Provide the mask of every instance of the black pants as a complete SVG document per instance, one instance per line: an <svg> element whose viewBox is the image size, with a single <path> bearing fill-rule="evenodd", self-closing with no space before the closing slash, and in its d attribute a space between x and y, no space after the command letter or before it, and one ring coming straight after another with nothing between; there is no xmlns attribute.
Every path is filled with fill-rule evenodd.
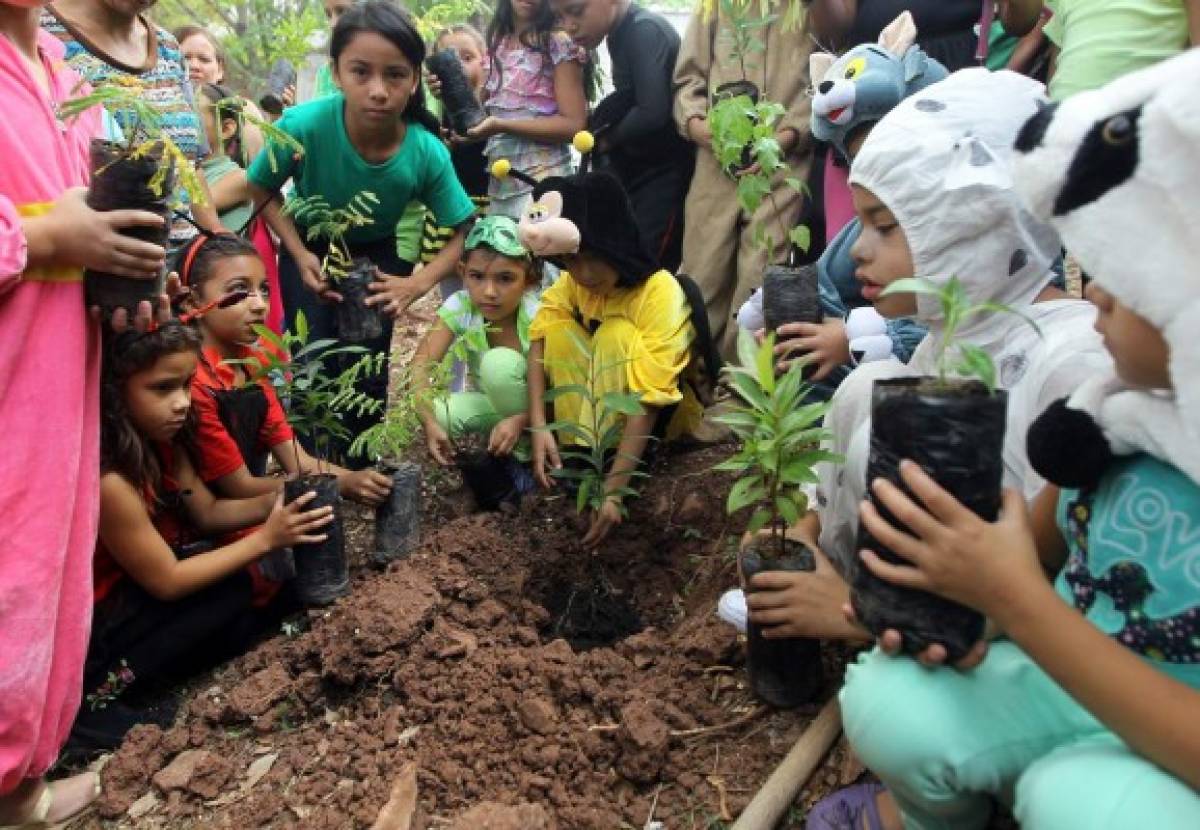
<svg viewBox="0 0 1200 830"><path fill-rule="evenodd" d="M308 323L310 342L323 338L339 339L333 305L322 301L304 285L295 261L286 250L280 252L279 273L286 327L294 333L297 311L303 311ZM311 436L300 436L300 441L307 451L315 455L325 453L334 461L352 469L360 469L369 465L371 459L349 456L348 450L353 438L380 420L381 415L361 416L355 413L342 413L340 419L352 436L349 440L322 436L323 445L318 448ZM394 237L374 242L350 246L352 258L367 257L383 272L395 276L410 276L413 269L413 263L400 259L396 253ZM382 374L361 379L357 386L358 390L386 404L388 373L386 369ZM380 337L359 344L372 353L391 354L393 324L389 317ZM361 358L362 354L341 356L330 361L327 370L333 373L340 372ZM324 256L325 250L314 246L311 251L319 257Z"/></svg>
<svg viewBox="0 0 1200 830"><path fill-rule="evenodd" d="M93 695L105 684L110 674L120 674L125 667L133 674L133 683L120 685L140 688L177 680L248 648L258 629L251 603L251 580L243 570L213 585L170 603L156 599L127 577L115 585L110 594L95 606L93 624L84 670L84 707L88 706L87 695Z"/></svg>

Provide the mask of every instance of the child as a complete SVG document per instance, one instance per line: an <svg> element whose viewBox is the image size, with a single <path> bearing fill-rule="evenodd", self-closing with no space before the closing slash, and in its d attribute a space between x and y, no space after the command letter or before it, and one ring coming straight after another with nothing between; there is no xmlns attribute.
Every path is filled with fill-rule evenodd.
<svg viewBox="0 0 1200 830"><path fill-rule="evenodd" d="M1050 98L1058 102L1084 90L1095 89L1123 75L1154 64L1200 43L1200 9L1193 0L1132 0L1120 3L1091 3L1080 0L1046 0L1045 5L1052 14L1042 31L1056 48L1049 85ZM1043 5L1029 0L1009 0L1012 5L1026 7Z"/></svg>
<svg viewBox="0 0 1200 830"><path fill-rule="evenodd" d="M882 31L877 43L859 45L838 58L820 51L810 55L810 70L814 83L811 126L813 137L830 144L837 153L852 161L876 122L901 101L948 76L944 66L928 57L916 44L917 32L909 13L905 12ZM820 323L790 323L779 328L777 352L785 369L794 359L805 358L813 363L814 394L828 398L856 364L893 357L905 363L925 335L924 327L906 318L885 321L862 296L851 251L863 226L854 218L830 242L817 262L822 309L825 319ZM738 312L738 324L753 331L764 327L761 289Z"/></svg>
<svg viewBox="0 0 1200 830"><path fill-rule="evenodd" d="M199 26L189 25L178 28L174 34L179 45L193 90L200 91L207 83L224 88L226 84L226 58L225 51L209 31ZM258 126L252 123L242 123L239 117L239 129L236 135L224 139L225 154L242 166L259 153L263 146L263 135ZM236 97L239 115L243 112L261 121L266 117L253 102L243 97ZM210 138L209 143L210 151L217 146ZM227 98L234 99L235 95L229 91ZM231 229L238 230L233 226L225 225Z"/></svg>
<svg viewBox="0 0 1200 830"><path fill-rule="evenodd" d="M52 6L47 6L41 20L42 28L59 38L65 47L66 61L91 84L131 82L140 86L142 97L156 109L161 116L162 126L191 163L197 165L206 152L204 132L195 109L195 102L178 43L172 35L143 16L139 4L106 4L99 0L59 0ZM197 225L214 232L222 229L206 189L189 205L189 195L180 182L175 195L186 211L172 222L168 250L175 252L197 233ZM123 130L133 128L133 113L123 111L114 113ZM188 210L195 223L185 218Z"/></svg>
<svg viewBox="0 0 1200 830"><path fill-rule="evenodd" d="M485 213L489 202L489 179L484 142L464 140L460 137L449 135L448 121L442 118L443 136L447 136L451 159L457 178L475 205L478 216ZM435 41L435 52L451 48L458 55L471 88L478 96L482 93L485 76L486 50L482 34L468 24L456 24L443 31ZM455 229L438 227L431 216L425 216L420 259L423 264L431 263L453 234ZM454 275L445 277L440 286L442 298L446 299L461 290L462 282Z"/></svg>
<svg viewBox="0 0 1200 830"><path fill-rule="evenodd" d="M189 450L191 382L198 365L198 339L193 329L174 320L148 333L117 336L108 345L104 364L99 537L94 568L95 610L84 675L84 709L73 733L81 746L114 746L141 715L115 698L195 665L201 654L228 654L245 645L253 629L249 623L251 591L245 568L275 548L324 540L319 530L332 520L332 508L302 509L316 494L307 494L284 507L281 494L272 491L254 499L227 500L214 497L197 473ZM262 523L257 531L224 547L194 553L196 540Z"/></svg>
<svg viewBox="0 0 1200 830"><path fill-rule="evenodd" d="M709 14L692 14L674 70L674 122L681 134L696 146L696 165L686 197L681 271L692 277L704 292L711 329L726 356L735 352L737 328L731 324L732 314L761 282L765 265L783 263L792 244L776 229L794 225L801 205L800 194L779 177L754 217L744 216L737 199L737 179L720 167L713 152L709 113L715 95L725 83L746 80L754 84L763 100L775 101L786 109L775 133L790 169L787 175L804 179L810 158L808 76L795 68L806 63L813 46L803 26L786 27L780 15L755 32L763 48L740 61L731 51L732 24L723 8L715 6ZM753 224L775 229L770 252L753 241ZM750 6L749 0L734 0L740 5ZM757 13L748 8L747 16L756 17Z"/></svg>
<svg viewBox="0 0 1200 830"><path fill-rule="evenodd" d="M606 40L611 60L614 91L597 105L590 122L597 141L597 153L622 184L633 207L639 233L655 267L676 273L680 265L683 230L683 205L693 170L694 148L677 133L672 116L672 80L680 45L680 37L664 17L628 0L551 0L551 5L567 33L583 48L593 50Z"/></svg>
<svg viewBox="0 0 1200 830"><path fill-rule="evenodd" d="M251 216L252 202L245 172L235 159L228 155L229 151L237 152L240 145L241 127L241 113L238 101L230 91L216 84L204 83L199 88L200 113L210 151L200 164L222 224L236 233L241 232L246 226Z"/></svg>
<svg viewBox="0 0 1200 830"><path fill-rule="evenodd" d="M338 86L332 76L332 63L324 62L319 67L316 74L313 99L318 99L335 95L339 92ZM322 0L322 7L331 32L337 25L342 15L353 6L352 0Z"/></svg>
<svg viewBox="0 0 1200 830"><path fill-rule="evenodd" d="M1098 311L1096 325L1115 364L1054 405L1031 434L1030 458L1064 488L1048 487L1028 513L1020 494L1008 491L999 521L985 524L910 463L901 468L912 499L887 483L875 482L873 491L895 516L904 515L909 531L894 527L864 503L862 521L913 567L889 565L863 551L863 563L883 579L934 592L980 610L1008 637L974 653L972 671L934 671L876 650L850 668L841 698L844 724L855 751L887 784L907 828L979 828L987 825L991 797L1015 798L1014 815L1023 828L1151 827L1172 830L1200 826L1200 678L1196 658L1198 589L1194 571L1196 519L1200 516L1200 383L1193 333L1200 294L1191 233L1200 202L1182 182L1200 175L1194 148L1200 140L1200 113L1193 93L1200 80L1200 52L1195 51L1070 100L1033 118L1018 140L1018 185L1032 210L1052 220L1094 279L1087 292ZM813 813L875 805L864 795L843 791ZM1148 233L1156 240L1152 262L1138 246L1112 246L1113 237ZM1101 132L1116 142L1093 141Z"/></svg>
<svg viewBox="0 0 1200 830"><path fill-rule="evenodd" d="M43 777L56 759L78 709L91 599L90 566L98 513L99 371L99 325L89 320L84 300L83 267L139 278L156 278L166 259L162 248L119 233L126 228L163 226L161 217L138 211L95 212L85 204L89 140L102 134L99 107L63 124L55 118L54 103L78 94L79 76L64 65L62 44L39 29L37 3L0 2L0 96L6 111L0 122L0 330L5 334L0 359L0 429L5 441L4 462L0 467L0 513L13 528L0 551L0 705L0 826L66 821L98 796L98 778L92 772L47 784Z"/></svg>
<svg viewBox="0 0 1200 830"><path fill-rule="evenodd" d="M434 401L421 408L421 419L429 453L440 465L452 464L456 440L471 432L485 438L486 450L495 457L511 457L529 422L526 356L530 348L530 327L539 307L536 290L539 280L532 258L519 241L517 223L505 216L487 216L477 221L467 236L464 257L459 267L466 288L449 297L438 311L439 318L420 344L413 361L419 389L428 387L433 369L458 343L466 361L473 391L451 393L443 403Z"/></svg>
<svg viewBox="0 0 1200 830"><path fill-rule="evenodd" d="M1009 149L1022 122L1044 102L1041 85L1016 73L961 70L900 103L873 128L851 167L851 185L863 231L851 250L863 295L884 318L914 317L931 331L906 364L887 359L861 365L840 385L825 423L835 435L832 450L846 457L843 465L821 464L814 502L818 507L799 530L829 558L815 574L754 576L747 600L754 621L768 627L774 636L831 636L862 639L863 631L846 623L838 610L849 594L844 576L853 561L869 446L872 385L877 379L934 374L944 320L935 298L906 293L883 295L884 288L895 280L920 275L941 284L957 275L971 303L1006 304L1019 314L985 311L958 328L958 340L986 351L996 366L998 385L1009 392L1003 456L1005 483L1032 498L1044 483L1030 465L1024 447L1029 425L1045 407L1109 364L1092 327L1095 310L1049 286L1060 242L1051 228L1026 212L1013 191Z"/></svg>
<svg viewBox="0 0 1200 830"><path fill-rule="evenodd" d="M368 0L343 13L334 30L330 53L335 75L343 93L290 108L276 125L301 143L307 152L296 162L290 148L271 143L267 151L275 156L276 170L271 168L266 152L256 159L247 173L258 205L272 198L290 175L298 197L321 196L334 208L345 207L359 192L373 192L378 199L369 225L350 229L345 236L352 256L369 258L380 272L367 302L393 318L453 271L462 249L463 227L476 208L456 179L447 150L437 136L438 124L424 107L420 70L426 47L407 13L385 0ZM322 242L306 243L298 226L272 203L263 212L282 241L280 277L290 329L297 310L304 310L314 337L337 336L329 303L342 300L321 269ZM459 229L438 257L410 278L414 262L399 259L396 249L396 226L403 212L415 197L432 209L438 224ZM363 345L371 351L391 353L392 326L389 320L380 337ZM386 396L386 376L361 388L381 401ZM370 420L348 417L352 433L368 427ZM338 446L335 453L344 458L346 448Z"/></svg>
<svg viewBox="0 0 1200 830"><path fill-rule="evenodd" d="M193 312L238 292L247 292L246 298L230 306L214 308L201 315L196 323L203 342L200 360L192 385L192 407L196 414L195 467L200 479L226 498L247 498L281 491L282 479L265 477L267 455L272 455L288 476L314 469L319 462L298 445L274 390L266 377L252 383L244 366L233 361L251 359L258 353L261 345L254 327L264 323L268 292L264 267L252 243L237 236L221 235L194 242L180 276L184 285L192 290L186 304ZM392 480L374 470L351 471L322 460L321 469L337 476L342 496L373 506L385 500Z"/></svg>
<svg viewBox="0 0 1200 830"><path fill-rule="evenodd" d="M534 477L544 487L552 487L551 472L562 467L554 435L539 428L546 425L545 389L578 383L581 363L594 360L599 374L593 394L597 399L608 392L639 395L641 410L624 418L621 439L604 484L607 498L592 518L583 546L595 548L622 519L622 491L627 488L652 436L672 438L698 423L702 409L685 377L697 332L708 328L692 322L705 314L701 303L691 306L679 281L665 270L657 270L642 246L627 197L616 179L604 172L543 180L534 190L534 200L521 224L522 240L531 251L551 258L564 272L543 295L541 307L530 329L529 405ZM580 395L559 395L553 403L555 420L577 422L586 414ZM698 345L711 361L711 337Z"/></svg>
<svg viewBox="0 0 1200 830"><path fill-rule="evenodd" d="M571 173L572 165L569 143L574 134L586 127L587 103L584 91L584 67L588 60L587 52L554 27L554 17L547 0L498 0L495 13L487 29L488 64L483 97L489 117L467 132L470 139L487 139L486 152L489 161L505 158L537 179ZM489 213L519 219L530 199L530 187L515 178L491 180Z"/></svg>

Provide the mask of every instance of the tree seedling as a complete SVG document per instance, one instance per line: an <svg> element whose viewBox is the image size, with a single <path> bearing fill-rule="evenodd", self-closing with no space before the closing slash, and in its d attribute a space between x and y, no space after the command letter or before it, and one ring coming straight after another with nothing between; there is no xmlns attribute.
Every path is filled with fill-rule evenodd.
<svg viewBox="0 0 1200 830"><path fill-rule="evenodd" d="M903 293L921 294L937 298L943 318L942 330L935 343L935 354L938 384L945 388L951 375L979 379L991 393L995 393L997 376L994 362L988 352L976 345L958 340L958 332L962 325L972 318L984 313L998 313L1014 315L1022 319L1041 335L1041 331L1035 321L1028 316L1006 305L988 301L973 304L957 276L940 285L924 278L915 277L897 280L886 287L881 296Z"/></svg>
<svg viewBox="0 0 1200 830"><path fill-rule="evenodd" d="M323 196L317 195L289 199L282 211L305 225L307 241L325 240L328 244L327 252L322 262L322 270L329 279L336 282L347 277L353 265L353 259L345 236L351 229L374 225L372 213L379 200L373 192L361 191L352 197L345 207L334 209Z"/></svg>
<svg viewBox="0 0 1200 830"><path fill-rule="evenodd" d="M804 403L811 388L802 380L803 361L796 361L783 376L775 376L774 335L769 335L757 347L751 334L742 330L738 343L740 365L724 367L733 389L743 403L715 418L734 432L742 444L736 454L713 469L741 474L729 493L726 507L729 514L754 506L747 530L751 535L768 526L779 557L785 554L784 534L788 526L797 522L809 507L802 486L817 483L816 464L841 461L841 457L825 449L833 434L820 424L829 408L829 402Z"/></svg>
<svg viewBox="0 0 1200 830"><path fill-rule="evenodd" d="M644 413L637 394L616 392L600 392L605 374L622 368L627 360L602 366L588 343L572 331L571 335L580 357L566 364L577 382L550 387L542 398L546 404L568 396L578 396L581 403L580 422L558 419L537 429L556 433L562 446L575 448L559 450L564 462L575 461L574 465L567 463L552 475L574 482L576 487L576 511L582 514L586 509L599 510L611 496L617 498L622 516L627 515L623 497L637 493L634 488L627 486L608 490L606 469L609 461L617 457L627 418ZM630 476L647 477L645 472L635 469ZM564 443L568 437L573 443Z"/></svg>

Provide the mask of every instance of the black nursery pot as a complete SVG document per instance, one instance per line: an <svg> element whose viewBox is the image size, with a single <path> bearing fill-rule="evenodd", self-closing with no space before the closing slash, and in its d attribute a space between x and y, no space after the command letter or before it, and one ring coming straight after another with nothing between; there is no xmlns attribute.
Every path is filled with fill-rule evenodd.
<svg viewBox="0 0 1200 830"><path fill-rule="evenodd" d="M761 700L777 708L794 708L814 700L823 686L823 672L819 640L807 638L766 639L759 626L747 621L747 641L748 670L752 691ZM747 546L740 555L741 571L746 582L755 574L766 571L809 572L815 570L815 556L806 545L791 539L784 539L784 555L766 558L755 545ZM775 545L774 539L767 544Z"/></svg>
<svg viewBox="0 0 1200 830"><path fill-rule="evenodd" d="M466 135L467 131L485 119L486 112L474 93L466 76L460 59L454 49L444 49L426 58L426 66L430 72L437 75L442 87L442 102L453 132L459 135Z"/></svg>
<svg viewBox="0 0 1200 830"><path fill-rule="evenodd" d="M159 228L140 227L123 229L121 234L166 247L170 225L170 212L168 204L174 189L174 170L168 170L158 194L149 185L163 162L163 147L155 144L147 153L131 158L123 145L96 138L90 144L90 164L92 176L86 201L89 207L98 211L125 209L144 210L164 217L164 224ZM164 290L165 271L155 280L133 279L90 269L85 272L85 289L88 306L100 306L106 317L119 308L126 308L132 315L141 301L154 301Z"/></svg>
<svg viewBox="0 0 1200 830"><path fill-rule="evenodd" d="M798 322L819 323L824 319L820 302L817 267L814 263L796 267L770 265L764 270L763 291L763 312L767 330L774 331L781 325Z"/></svg>
<svg viewBox="0 0 1200 830"><path fill-rule="evenodd" d="M328 536L324 542L294 546L297 595L304 604L311 606L325 606L349 592L349 576L344 550L344 533L338 509L341 501L336 476L320 475L285 481L285 503L290 503L308 491L315 490L318 496L304 507L306 511L326 506L334 506L334 521L317 531Z"/></svg>
<svg viewBox="0 0 1200 830"><path fill-rule="evenodd" d="M294 87L297 81L297 74L294 66L286 59L280 58L273 63L267 77L266 86L266 91L260 99L259 103L262 110L273 115L281 115L284 108L283 94L289 86Z"/></svg>
<svg viewBox="0 0 1200 830"><path fill-rule="evenodd" d="M471 491L479 508L483 510L497 510L504 502L513 503L519 500L519 495L504 460L493 455L484 450L460 452L456 458L456 463L466 484Z"/></svg>
<svg viewBox="0 0 1200 830"><path fill-rule="evenodd" d="M407 557L418 546L420 535L421 465L409 462L403 462L383 467L381 471L391 476L393 484L388 499L376 508L376 524L375 547L370 559L376 564L385 565L395 560Z"/></svg>
<svg viewBox="0 0 1200 830"><path fill-rule="evenodd" d="M899 478L899 462L906 458L915 461L955 498L989 522L995 519L1000 507L1007 397L1002 389L991 395L980 381L953 380L943 384L932 378L906 378L874 382L872 402L872 424L867 482L884 477L911 495ZM962 605L924 592L900 587L876 578L855 556L851 569L851 599L859 620L876 636L889 628L901 631L905 652L918 653L933 643L943 644L951 661L961 658L980 637L985 624L982 615ZM860 526L856 549L870 549L890 563L906 563ZM904 526L868 491L870 498L883 517L899 528Z"/></svg>
<svg viewBox="0 0 1200 830"><path fill-rule="evenodd" d="M336 284L336 289L344 299L335 305L335 322L340 339L350 343L360 343L375 339L382 335L384 326L382 315L378 307L366 305L365 300L372 295L368 286L375 281L375 265L367 258L355 258L348 274Z"/></svg>

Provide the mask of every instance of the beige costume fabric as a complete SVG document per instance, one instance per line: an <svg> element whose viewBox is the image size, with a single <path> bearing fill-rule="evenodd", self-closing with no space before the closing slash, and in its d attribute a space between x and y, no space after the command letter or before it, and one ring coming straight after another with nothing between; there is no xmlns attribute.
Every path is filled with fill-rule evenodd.
<svg viewBox="0 0 1200 830"><path fill-rule="evenodd" d="M693 278L703 292L714 339L724 355L734 355L737 329L731 316L762 282L762 273L768 259L765 251L753 244L751 224L737 204L735 182L720 169L710 148L698 147L692 182L686 198L681 272ZM805 25L786 32L780 19L755 33L767 47L746 57L746 79L756 84L763 98L782 104L787 110L780 126L794 128L801 138L787 158L788 174L806 180L811 153L808 57L813 48ZM674 80L674 116L678 130L687 138L687 123L693 117L707 117L711 94L722 84L742 80L740 63L731 53L730 26L714 3L711 14L693 14L678 56ZM788 246L781 227L790 230L797 219L801 202L798 192L784 184L782 173L770 199L764 200L754 220L766 222L774 244L771 261L783 261ZM759 17L757 4L751 4L750 17Z"/></svg>

